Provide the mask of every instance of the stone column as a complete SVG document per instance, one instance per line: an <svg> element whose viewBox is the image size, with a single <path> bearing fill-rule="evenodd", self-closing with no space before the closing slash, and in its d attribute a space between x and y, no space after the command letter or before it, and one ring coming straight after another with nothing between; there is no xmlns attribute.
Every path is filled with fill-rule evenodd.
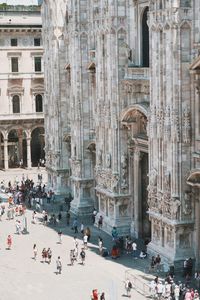
<svg viewBox="0 0 200 300"><path fill-rule="evenodd" d="M140 219L139 212L140 214L139 209L139 169L140 151L137 149L135 149L134 154L134 222L135 226L134 233L136 238L138 238L139 234L139 217Z"/></svg>
<svg viewBox="0 0 200 300"><path fill-rule="evenodd" d="M19 161L22 159L24 163L23 156L23 134L20 129L18 132L19 147Z"/></svg>
<svg viewBox="0 0 200 300"><path fill-rule="evenodd" d="M4 168L6 171L9 167L8 166L8 140L6 139L4 139Z"/></svg>
<svg viewBox="0 0 200 300"><path fill-rule="evenodd" d="M195 218L196 222L195 220L196 225L195 223L196 231L196 247L195 251L196 257L196 267L199 268L200 262L200 221L199 214L200 208L200 204L199 199L200 191L198 188L197 194L195 196L196 199L195 204Z"/></svg>
<svg viewBox="0 0 200 300"><path fill-rule="evenodd" d="M30 142L30 138L27 138L27 165L28 169L31 169L32 165L31 158L31 151Z"/></svg>

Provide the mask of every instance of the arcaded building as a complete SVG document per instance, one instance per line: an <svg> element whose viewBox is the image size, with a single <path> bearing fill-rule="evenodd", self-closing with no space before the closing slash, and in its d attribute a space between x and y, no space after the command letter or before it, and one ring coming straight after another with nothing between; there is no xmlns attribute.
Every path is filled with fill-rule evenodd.
<svg viewBox="0 0 200 300"><path fill-rule="evenodd" d="M0 95L0 168L5 170L21 166L29 168L37 166L40 159L44 159L45 155L44 148L44 117L43 108L44 86L43 60L42 27L40 6L34 5L28 6L28 1L26 1L27 6L14 6L3 4L0 5Z"/></svg>
<svg viewBox="0 0 200 300"><path fill-rule="evenodd" d="M42 14L43 20L43 32L45 55L45 116L47 167L49 171L49 185L56 190L64 192L71 190L74 198L72 202L71 210L78 215L89 214L95 206L103 217L103 229L109 233L114 225L120 233L151 240L148 246L149 252L161 254L168 262L181 261L185 258L191 256L199 263L200 230L199 217L200 158L199 137L200 132L199 113L200 60L199 55L200 43L200 5L199 0L188 1L184 0L117 0L110 1L104 0L65 0L55 1L44 1Z"/></svg>

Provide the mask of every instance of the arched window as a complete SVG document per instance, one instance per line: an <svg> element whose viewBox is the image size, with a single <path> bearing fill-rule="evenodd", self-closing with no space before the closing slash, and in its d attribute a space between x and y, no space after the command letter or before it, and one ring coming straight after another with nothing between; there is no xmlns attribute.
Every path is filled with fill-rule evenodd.
<svg viewBox="0 0 200 300"><path fill-rule="evenodd" d="M143 14L142 21L142 66L145 67L149 67L149 30L147 22L148 17L148 13L149 9L150 8L146 7Z"/></svg>
<svg viewBox="0 0 200 300"><path fill-rule="evenodd" d="M18 95L14 95L12 99L13 113L20 113L20 99Z"/></svg>
<svg viewBox="0 0 200 300"><path fill-rule="evenodd" d="M43 100L42 95L38 94L38 96L37 94L35 100L36 104L36 112L43 112Z"/></svg>

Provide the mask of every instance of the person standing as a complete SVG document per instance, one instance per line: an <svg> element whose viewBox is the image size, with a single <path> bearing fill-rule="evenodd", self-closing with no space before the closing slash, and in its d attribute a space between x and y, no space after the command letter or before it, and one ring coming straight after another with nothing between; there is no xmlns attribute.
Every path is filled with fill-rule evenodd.
<svg viewBox="0 0 200 300"><path fill-rule="evenodd" d="M100 300L105 300L105 293L103 291L100 296Z"/></svg>
<svg viewBox="0 0 200 300"><path fill-rule="evenodd" d="M88 250L87 249L89 248L87 246L88 236L85 234L83 238L84 249Z"/></svg>
<svg viewBox="0 0 200 300"><path fill-rule="evenodd" d="M98 242L99 249L99 253L102 257L103 251L103 241L101 237L99 237Z"/></svg>
<svg viewBox="0 0 200 300"><path fill-rule="evenodd" d="M66 216L66 220L68 227L70 223L70 213L71 212L67 211Z"/></svg>
<svg viewBox="0 0 200 300"><path fill-rule="evenodd" d="M36 260L37 254L37 249L36 244L34 244L33 249L33 259Z"/></svg>
<svg viewBox="0 0 200 300"><path fill-rule="evenodd" d="M90 240L91 234L90 229L88 226L85 231L85 233L88 237L88 243Z"/></svg>
<svg viewBox="0 0 200 300"><path fill-rule="evenodd" d="M95 221L97 213L96 209L94 209L92 215L92 219L93 225L95 222Z"/></svg>
<svg viewBox="0 0 200 300"><path fill-rule="evenodd" d="M58 232L58 243L61 244L62 244L62 231L60 229Z"/></svg>
<svg viewBox="0 0 200 300"><path fill-rule="evenodd" d="M137 245L135 241L133 241L132 246L133 256L136 260L137 258Z"/></svg>
<svg viewBox="0 0 200 300"><path fill-rule="evenodd" d="M92 292L92 300L98 300L98 290L96 289L95 288Z"/></svg>
<svg viewBox="0 0 200 300"><path fill-rule="evenodd" d="M7 240L7 249L10 250L11 250L12 243L12 239L11 235L8 235Z"/></svg>
<svg viewBox="0 0 200 300"><path fill-rule="evenodd" d="M51 263L52 253L51 249L49 247L47 251L48 264L50 264Z"/></svg>
<svg viewBox="0 0 200 300"><path fill-rule="evenodd" d="M59 255L58 258L56 262L57 271L56 274L61 274L62 270L62 265L61 260Z"/></svg>
<svg viewBox="0 0 200 300"><path fill-rule="evenodd" d="M81 228L81 233L84 237L84 225L82 221L81 226L80 230Z"/></svg>
<svg viewBox="0 0 200 300"><path fill-rule="evenodd" d="M98 229L102 229L103 223L103 218L101 214L98 221Z"/></svg>
<svg viewBox="0 0 200 300"><path fill-rule="evenodd" d="M77 218L75 218L73 223L73 227L75 235L77 232L78 234L78 223Z"/></svg>

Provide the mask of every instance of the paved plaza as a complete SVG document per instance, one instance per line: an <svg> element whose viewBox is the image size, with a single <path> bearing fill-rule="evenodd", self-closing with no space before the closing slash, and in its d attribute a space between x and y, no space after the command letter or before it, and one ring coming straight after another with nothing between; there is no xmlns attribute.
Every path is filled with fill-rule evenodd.
<svg viewBox="0 0 200 300"><path fill-rule="evenodd" d="M23 299L52 300L57 299L62 300L66 299L75 300L79 299L84 300L90 299L91 290L96 288L100 291L104 291L106 295L106 299L123 299L124 289L124 277L127 266L119 261L116 262L110 259L106 259L98 255L97 247L92 241L86 253L86 264L83 266L76 262L74 266L70 266L69 250L74 248L73 236L71 228L67 229L63 228L60 229L67 234L63 234L62 244L57 244L58 240L57 233L54 229L46 227L40 223L36 224L31 224L31 211L27 212L29 234L23 235L19 235L15 234L15 221L11 220L9 221L4 218L0 225L1 230L0 241L0 279L0 299L5 300ZM41 252L44 247L51 247L53 256L51 264L41 263ZM56 275L56 260L58 256L61 256L63 267L62 275ZM8 234L11 234L13 238L13 245L12 250L6 250L6 239ZM33 252L33 243L37 243L38 253L37 261L32 260ZM145 299L143 296L133 291L134 299ZM134 261L130 257L130 267L134 267ZM83 242L79 239L79 246ZM95 237L91 240L94 241Z"/></svg>
<svg viewBox="0 0 200 300"><path fill-rule="evenodd" d="M34 167L36 168L27 169L21 168L9 169L5 171L4 170L0 170L0 182L4 182L7 187L9 181L11 181L11 184L14 184L16 181L21 182L23 175L25 178L26 179L33 179L33 180L36 184L38 181L38 174L42 174L43 183L46 184L47 182L47 173L45 169L46 168L40 167L41 168Z"/></svg>
<svg viewBox="0 0 200 300"><path fill-rule="evenodd" d="M86 252L86 262L84 266L78 263L71 267L69 254L70 250L74 248L74 234L70 226L67 227L65 221L55 228L45 226L38 220L37 224L31 224L32 211L27 211L26 214L28 222L28 234L15 235L15 220L6 220L6 215L5 213L0 224L0 300L12 300L17 299L22 300L26 299L49 300L62 300L66 299L75 300L85 300L90 299L92 289L97 288L99 292L105 292L106 300L110 299L114 300L121 299L126 299L124 285L125 273L128 268L133 268L136 263L132 256L125 256L115 261L110 258L104 258L99 255L97 244L99 234L103 238L105 245L109 247L111 243L111 237L90 224L91 232L91 243L89 243L89 248ZM41 263L41 252L44 247L52 249L52 261L50 265L46 263ZM56 259L60 255L63 267L62 275L56 275ZM9 233L13 238L13 246L11 250L6 250L6 240ZM20 177L21 170L15 170L14 175L10 170L10 177L6 173L5 181L10 178L10 180L14 180L15 176ZM141 300L146 298L134 290L132 292L132 299ZM38 255L36 262L33 259L33 244L37 243ZM58 244L58 236L57 232L60 228L63 231L62 244ZM37 179L37 170L33 170L28 174L30 179L33 178ZM80 232L77 236L79 240L79 250L81 247L82 241ZM23 217L21 216L16 218L22 221ZM136 273L141 271L135 270Z"/></svg>

